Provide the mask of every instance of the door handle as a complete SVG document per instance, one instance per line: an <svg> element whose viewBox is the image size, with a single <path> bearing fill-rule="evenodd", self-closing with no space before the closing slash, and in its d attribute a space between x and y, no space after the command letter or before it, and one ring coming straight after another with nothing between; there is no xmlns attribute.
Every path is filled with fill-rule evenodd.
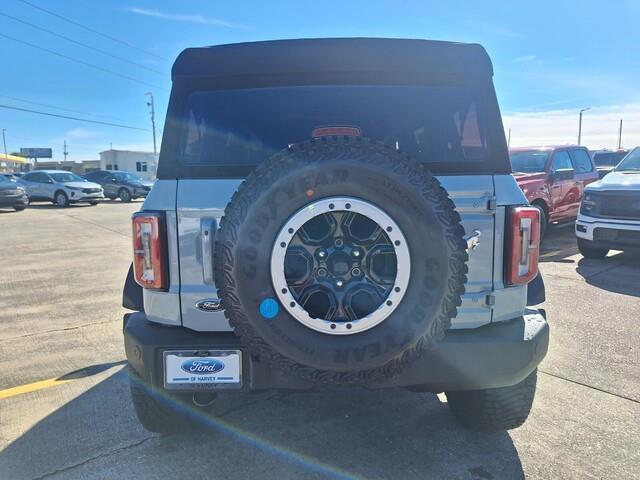
<svg viewBox="0 0 640 480"><path fill-rule="evenodd" d="M202 252L202 259L203 279L204 283L213 285L214 282L213 277L213 244L217 227L217 221L213 218L203 218L201 221L200 231Z"/></svg>
<svg viewBox="0 0 640 480"><path fill-rule="evenodd" d="M465 240L467 244L467 249L466 247L467 252L469 252L475 250L480 243L481 232L478 230L474 230L472 234L465 236L464 239Z"/></svg>

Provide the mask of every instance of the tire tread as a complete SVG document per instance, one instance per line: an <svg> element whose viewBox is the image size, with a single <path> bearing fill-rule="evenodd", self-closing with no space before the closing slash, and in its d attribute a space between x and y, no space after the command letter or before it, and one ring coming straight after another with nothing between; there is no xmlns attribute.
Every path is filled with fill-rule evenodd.
<svg viewBox="0 0 640 480"><path fill-rule="evenodd" d="M455 317L465 288L468 258L461 219L446 191L439 182L424 166L407 155L385 144L360 137L323 137L290 146L259 165L237 189L226 208L216 239L214 258L215 283L218 288L218 296L222 299L225 315L235 332L252 353L266 359L277 368L304 378L314 383L329 384L360 384L394 376L415 360L430 346L444 337L444 332L451 324L451 318ZM258 335L245 314L237 296L238 285L234 277L234 246L238 238L238 231L245 219L250 208L270 187L275 179L303 164L310 162L320 162L326 158L340 160L355 159L390 169L420 190L421 195L434 209L443 229L446 240L450 247L449 268L452 273L447 284L447 292L441 303L440 313L433 321L430 329L417 339L413 345L380 367L356 371L342 372L323 370L300 364L276 351Z"/></svg>

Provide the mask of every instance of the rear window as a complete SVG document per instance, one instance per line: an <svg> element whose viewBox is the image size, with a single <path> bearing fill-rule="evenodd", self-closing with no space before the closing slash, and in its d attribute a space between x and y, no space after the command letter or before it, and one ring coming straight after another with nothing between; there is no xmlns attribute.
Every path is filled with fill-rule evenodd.
<svg viewBox="0 0 640 480"><path fill-rule="evenodd" d="M593 155L593 159L596 166L615 166L623 159L627 152L598 152Z"/></svg>
<svg viewBox="0 0 640 480"><path fill-rule="evenodd" d="M509 153L512 168L514 173L539 173L545 171L546 166L550 152L549 150L532 150L528 151L513 151Z"/></svg>
<svg viewBox="0 0 640 480"><path fill-rule="evenodd" d="M181 152L182 163L191 166L254 166L288 145L310 139L315 129L334 126L358 127L364 137L383 142L406 152L419 161L427 163L470 163L487 161L491 156L491 149L497 140L492 137L500 120L496 109L489 115L482 98L474 88L461 86L346 86L304 86L196 92L188 96Z"/></svg>

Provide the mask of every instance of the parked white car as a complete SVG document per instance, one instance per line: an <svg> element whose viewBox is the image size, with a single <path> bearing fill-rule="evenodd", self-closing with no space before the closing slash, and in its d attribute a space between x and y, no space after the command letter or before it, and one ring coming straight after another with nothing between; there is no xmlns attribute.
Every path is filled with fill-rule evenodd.
<svg viewBox="0 0 640 480"><path fill-rule="evenodd" d="M583 256L589 258L604 258L610 249L625 250L636 248L640 248L640 147L636 147L615 167L613 171L597 182L591 183L586 187L576 225L576 234L578 238L578 247Z"/></svg>
<svg viewBox="0 0 640 480"><path fill-rule="evenodd" d="M103 188L98 184L90 182L71 172L56 170L39 170L28 173L21 178L19 182L25 189L30 201L50 201L61 207L67 207L70 203L87 202L94 206L104 198Z"/></svg>

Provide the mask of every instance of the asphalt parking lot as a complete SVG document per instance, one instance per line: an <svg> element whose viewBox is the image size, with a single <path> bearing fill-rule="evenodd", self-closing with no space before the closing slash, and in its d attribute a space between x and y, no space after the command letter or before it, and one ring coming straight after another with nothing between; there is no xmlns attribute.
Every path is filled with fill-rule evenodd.
<svg viewBox="0 0 640 480"><path fill-rule="evenodd" d="M146 432L138 425L130 402L121 333L121 288L131 259L130 216L141 203L122 204L116 201L93 207L77 206L62 210L44 203L17 213L0 211L0 479L79 478L419 478L517 479L522 478L640 478L640 256L613 252L605 260L585 260L578 254L571 228L552 229L545 242L541 266L547 287L546 309L552 330L550 350L540 369L537 395L531 417L523 427L510 433L490 434L471 433L458 426L439 397L400 390L378 392L356 389L325 393L292 393L270 392L240 397L221 395L211 415L201 415L205 430L164 437Z"/></svg>

